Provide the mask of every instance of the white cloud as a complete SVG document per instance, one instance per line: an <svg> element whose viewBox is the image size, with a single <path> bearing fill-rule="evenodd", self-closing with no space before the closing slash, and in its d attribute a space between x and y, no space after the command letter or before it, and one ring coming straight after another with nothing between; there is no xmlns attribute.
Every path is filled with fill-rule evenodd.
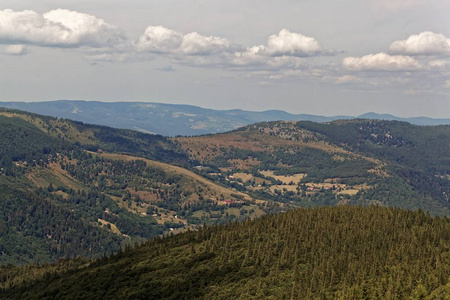
<svg viewBox="0 0 450 300"><path fill-rule="evenodd" d="M412 35L405 40L395 41L389 48L390 52L398 54L413 55L441 55L450 54L450 39L441 34L434 33L429 31L425 31L416 35Z"/></svg>
<svg viewBox="0 0 450 300"><path fill-rule="evenodd" d="M4 53L10 55L23 55L27 53L28 51L27 47L24 45L10 45L5 49Z"/></svg>
<svg viewBox="0 0 450 300"><path fill-rule="evenodd" d="M162 53L170 53L174 52L178 50L182 42L183 38L182 34L164 27L162 26L148 26L143 34L136 43L136 49L143 52Z"/></svg>
<svg viewBox="0 0 450 300"><path fill-rule="evenodd" d="M282 29L279 33L269 36L267 41L267 45L263 46L259 46L254 49L258 49L258 54L266 55L271 56L295 56L302 57L322 55L334 54L334 51L330 50L324 50L320 45L317 40L311 37L306 36L299 33L293 33L286 29Z"/></svg>
<svg viewBox="0 0 450 300"><path fill-rule="evenodd" d="M231 51L234 47L227 39L213 36L205 36L195 32L185 34L160 26L149 26L136 43L135 46L138 51L145 52L168 54L193 55L209 55L225 53Z"/></svg>
<svg viewBox="0 0 450 300"><path fill-rule="evenodd" d="M160 26L149 26L141 37L135 43L135 49L139 52L143 52L168 55L176 62L190 65L201 66L217 66L235 69L252 70L298 69L305 66L305 62L299 58L322 55L333 55L335 51L323 49L315 39L298 33L293 33L288 30L284 29L277 34L269 36L265 45L255 46L246 48L242 46L231 43L228 39L220 37L202 35L196 32L185 34Z"/></svg>
<svg viewBox="0 0 450 300"><path fill-rule="evenodd" d="M180 48L183 53L189 55L210 55L210 54L226 52L232 48L230 43L227 39L218 37L210 36L209 37L201 35L196 32L192 32L184 36L183 41Z"/></svg>
<svg viewBox="0 0 450 300"><path fill-rule="evenodd" d="M376 54L372 54L361 57L348 57L343 60L342 64L345 69L356 71L361 71L365 70L372 71L410 71L422 69L422 65L418 61L411 57L407 56L396 55L392 56L385 53L380 53Z"/></svg>
<svg viewBox="0 0 450 300"><path fill-rule="evenodd" d="M19 43L43 46L66 47L79 47L83 46L94 47L107 47L116 46L124 41L125 37L121 31L115 26L107 23L103 20L91 15L64 9L58 9L42 14L30 10L20 11L17 12L9 9L0 11L0 43L9 44L15 44Z"/></svg>

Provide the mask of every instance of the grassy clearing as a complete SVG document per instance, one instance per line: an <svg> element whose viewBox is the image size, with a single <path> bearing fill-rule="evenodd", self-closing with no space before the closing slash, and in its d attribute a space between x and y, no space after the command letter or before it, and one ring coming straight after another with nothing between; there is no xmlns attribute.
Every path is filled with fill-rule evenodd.
<svg viewBox="0 0 450 300"><path fill-rule="evenodd" d="M356 189L349 189L347 190L343 190L337 193L339 195L348 195L352 196L357 194L360 191Z"/></svg>
<svg viewBox="0 0 450 300"><path fill-rule="evenodd" d="M306 173L302 173L291 175L275 175L274 171L260 171L260 173L267 177L271 177L282 182L286 184L290 184L288 183L293 182L296 184L298 184L303 178L307 176L307 174Z"/></svg>
<svg viewBox="0 0 450 300"><path fill-rule="evenodd" d="M26 175L27 179L31 181L35 186L43 188L47 188L51 184L55 187L62 186L76 190L85 190L84 185L77 180L72 177L64 170L62 170L59 164L53 163L54 164L49 164L47 168L38 167L34 168Z"/></svg>
<svg viewBox="0 0 450 300"><path fill-rule="evenodd" d="M203 186L211 192L218 196L222 194L224 197L231 198L236 198L231 194L239 195L243 199L248 200L252 199L246 194L237 191L233 191L229 189L219 185L195 173L184 168L160 162L150 160L139 157L126 155L116 154L102 153L98 155L105 158L122 160L127 161L138 160L142 160L146 162L148 166L155 167L161 169L166 172L180 175L185 176L193 181L193 184Z"/></svg>
<svg viewBox="0 0 450 300"><path fill-rule="evenodd" d="M108 229L108 224L110 229L113 233L114 233L118 235L122 235L122 234L115 224L112 223L102 219L98 219L98 222L101 223L100 227L107 227Z"/></svg>

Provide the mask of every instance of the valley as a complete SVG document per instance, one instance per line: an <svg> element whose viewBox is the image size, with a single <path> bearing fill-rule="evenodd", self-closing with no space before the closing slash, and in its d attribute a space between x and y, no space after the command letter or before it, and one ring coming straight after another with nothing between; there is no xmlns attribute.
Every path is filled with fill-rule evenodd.
<svg viewBox="0 0 450 300"><path fill-rule="evenodd" d="M153 238L198 229L207 226L256 218L301 207L348 205L370 205L393 206L430 211L434 215L448 215L450 205L446 197L449 193L449 148L445 140L450 134L449 126L431 127L420 127L398 122L359 120L342 121L325 124L302 122L270 122L254 124L226 133L193 137L178 137L172 138L98 126L11 110L1 110L0 115L2 152L0 184L4 191L2 213L5 217L3 225L7 233L0 240L3 253L0 257L2 263L25 264L35 262L51 262L61 258L77 256L98 257L115 253L118 249ZM70 238L75 245L64 240L73 234L66 232L73 222L89 237L85 241L92 246L80 251L76 235ZM424 151L435 151L436 155L415 156ZM41 218L40 225L35 227L35 218ZM61 223L56 222L60 216L66 220ZM36 215L36 208L45 210ZM347 133L351 134L351 139L346 141Z"/></svg>

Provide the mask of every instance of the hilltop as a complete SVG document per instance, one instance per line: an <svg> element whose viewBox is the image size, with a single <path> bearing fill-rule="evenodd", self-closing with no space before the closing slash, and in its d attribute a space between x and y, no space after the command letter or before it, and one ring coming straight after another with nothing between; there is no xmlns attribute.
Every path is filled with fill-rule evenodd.
<svg viewBox="0 0 450 300"><path fill-rule="evenodd" d="M79 260L62 261L55 265L32 266L25 268L6 267L0 268L0 299L9 299L239 299L412 299L446 299L450 294L449 274L450 270L450 224L448 218L431 217L421 211L414 212L391 208L339 206L296 210L223 226L215 226L162 239L156 239L133 249L129 248L113 256L95 261Z"/></svg>

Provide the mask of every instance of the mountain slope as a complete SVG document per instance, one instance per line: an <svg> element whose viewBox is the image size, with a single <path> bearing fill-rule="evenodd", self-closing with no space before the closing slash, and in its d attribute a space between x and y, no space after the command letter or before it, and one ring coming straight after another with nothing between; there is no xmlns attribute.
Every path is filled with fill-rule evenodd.
<svg viewBox="0 0 450 300"><path fill-rule="evenodd" d="M303 114L292 114L277 110L272 110L260 112L240 110L221 110L205 109L198 106L141 102L119 102L77 101L62 100L55 101L27 103L21 102L0 102L0 106L12 109L18 109L36 113L75 120L90 124L104 125L113 127L137 130L142 132L162 134L167 136L186 135L197 135L230 131L252 123L282 120L291 121L307 120L317 122L326 122L339 119L350 119L356 117L350 116L334 116L328 117ZM420 125L431 125L450 124L450 119L412 118L400 118L390 115L382 115L370 113L360 116L360 118L373 119L381 119L405 121Z"/></svg>
<svg viewBox="0 0 450 300"><path fill-rule="evenodd" d="M450 224L447 218L432 218L420 211L413 212L390 208L341 206L332 208L300 209L255 220L206 229L148 242L144 245L91 263L82 260L63 262L53 266L38 266L21 269L6 267L0 269L0 299L96 299L235 299L239 298L254 299L425 299L446 299L450 294Z"/></svg>
<svg viewBox="0 0 450 300"><path fill-rule="evenodd" d="M449 126L425 127L390 121L350 120L322 124L310 122L271 122L254 124L228 133L195 137L168 138L127 130L116 129L10 110L2 109L0 113L0 188L2 200L0 204L0 263L25 264L35 262L46 262L79 255L95 257L114 252L128 244L166 234L197 229L204 225L222 224L288 210L300 206L311 206L352 204L396 206L411 209L423 208L436 215L449 215L450 173Z"/></svg>
<svg viewBox="0 0 450 300"><path fill-rule="evenodd" d="M198 228L203 223L225 223L231 220L265 215L265 202L256 202L246 194L221 186L182 167L190 164L186 155L177 145L167 138L130 131L90 125L15 111L1 110L0 118L0 264L12 263L19 264L55 261L61 258L81 256L94 257L115 252L125 245L168 233ZM214 218L202 221L205 210L214 212Z"/></svg>
<svg viewBox="0 0 450 300"><path fill-rule="evenodd" d="M302 206L331 205L347 203L360 204L371 203L404 207L411 209L424 208L436 214L448 214L450 207L449 197L450 191L450 126L423 127L395 121L378 121L359 119L333 122L324 124L311 122L272 122L253 124L228 133L195 137L180 137L175 139L192 159L202 165L202 174L235 188L262 199L269 199Z"/></svg>

